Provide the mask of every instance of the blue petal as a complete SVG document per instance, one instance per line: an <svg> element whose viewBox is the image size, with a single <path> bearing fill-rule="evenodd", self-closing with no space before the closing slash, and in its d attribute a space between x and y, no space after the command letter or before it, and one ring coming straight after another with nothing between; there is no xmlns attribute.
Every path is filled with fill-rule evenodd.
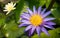
<svg viewBox="0 0 60 38"><path fill-rule="evenodd" d="M41 12L42 7L40 6L38 9L38 14L42 13Z"/></svg>
<svg viewBox="0 0 60 38"><path fill-rule="evenodd" d="M34 14L33 13L29 8L27 9L30 15Z"/></svg>
<svg viewBox="0 0 60 38"><path fill-rule="evenodd" d="M50 21L56 19L54 18L45 18L44 21Z"/></svg>
<svg viewBox="0 0 60 38"><path fill-rule="evenodd" d="M26 24L32 24L27 20L22 20L19 22L22 22Z"/></svg>
<svg viewBox="0 0 60 38"><path fill-rule="evenodd" d="M37 7L33 6L33 11L35 15L37 13L36 8Z"/></svg>
<svg viewBox="0 0 60 38"><path fill-rule="evenodd" d="M45 22L45 24L50 25L56 25L56 23L52 22Z"/></svg>
<svg viewBox="0 0 60 38"><path fill-rule="evenodd" d="M23 23L19 25L19 27L26 26L28 26L28 24Z"/></svg>
<svg viewBox="0 0 60 38"><path fill-rule="evenodd" d="M20 17L23 19L25 19L29 20L29 18L30 17L21 15Z"/></svg>
<svg viewBox="0 0 60 38"><path fill-rule="evenodd" d="M31 32L31 36L35 30L36 27L32 26Z"/></svg>
<svg viewBox="0 0 60 38"><path fill-rule="evenodd" d="M44 18L50 14L52 12L50 11L46 12L43 16L43 18Z"/></svg>
<svg viewBox="0 0 60 38"><path fill-rule="evenodd" d="M30 25L24 30L27 31L32 28L32 25Z"/></svg>
<svg viewBox="0 0 60 38"><path fill-rule="evenodd" d="M28 35L31 36L31 30L30 28L29 33Z"/></svg>
<svg viewBox="0 0 60 38"><path fill-rule="evenodd" d="M46 10L46 7L41 13L42 16L45 12Z"/></svg>
<svg viewBox="0 0 60 38"><path fill-rule="evenodd" d="M54 27L50 25L43 25L46 27L52 29L54 29Z"/></svg>
<svg viewBox="0 0 60 38"><path fill-rule="evenodd" d="M29 14L24 12L24 13L21 14L21 16L30 17L30 15Z"/></svg>
<svg viewBox="0 0 60 38"><path fill-rule="evenodd" d="M47 30L43 27L40 29L46 34L49 36L49 34Z"/></svg>
<svg viewBox="0 0 60 38"><path fill-rule="evenodd" d="M36 28L37 34L40 35L41 29L39 26L37 27Z"/></svg>

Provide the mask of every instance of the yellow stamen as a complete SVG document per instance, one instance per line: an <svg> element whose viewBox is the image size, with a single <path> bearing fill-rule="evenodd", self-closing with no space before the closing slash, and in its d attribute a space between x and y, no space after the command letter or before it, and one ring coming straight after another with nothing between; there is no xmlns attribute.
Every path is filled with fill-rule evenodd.
<svg viewBox="0 0 60 38"><path fill-rule="evenodd" d="M31 16L30 19L31 24L35 25L33 26L37 26L41 25L43 20L41 16L37 14L35 14Z"/></svg>
<svg viewBox="0 0 60 38"><path fill-rule="evenodd" d="M14 10L13 5L12 7L11 5L7 7L8 12L9 11Z"/></svg>

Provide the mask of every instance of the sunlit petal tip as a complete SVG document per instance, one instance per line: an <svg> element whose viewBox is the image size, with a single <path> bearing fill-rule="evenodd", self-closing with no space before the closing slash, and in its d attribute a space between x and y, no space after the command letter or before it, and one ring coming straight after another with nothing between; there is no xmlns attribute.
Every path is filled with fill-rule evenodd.
<svg viewBox="0 0 60 38"><path fill-rule="evenodd" d="M34 5L33 8L34 14L36 11L36 7Z"/></svg>
<svg viewBox="0 0 60 38"><path fill-rule="evenodd" d="M16 3L14 3L14 6L16 6Z"/></svg>
<svg viewBox="0 0 60 38"><path fill-rule="evenodd" d="M15 9L17 8L13 8L13 10Z"/></svg>
<svg viewBox="0 0 60 38"><path fill-rule="evenodd" d="M30 15L32 15L33 14L32 9L31 11L28 7L27 9Z"/></svg>
<svg viewBox="0 0 60 38"><path fill-rule="evenodd" d="M11 12L7 12L6 15L7 15Z"/></svg>
<svg viewBox="0 0 60 38"><path fill-rule="evenodd" d="M38 10L42 8L42 7L41 5L38 9Z"/></svg>
<svg viewBox="0 0 60 38"><path fill-rule="evenodd" d="M41 14L42 7L41 5L38 9L38 14Z"/></svg>
<svg viewBox="0 0 60 38"><path fill-rule="evenodd" d="M8 10L4 10L2 11L6 11Z"/></svg>

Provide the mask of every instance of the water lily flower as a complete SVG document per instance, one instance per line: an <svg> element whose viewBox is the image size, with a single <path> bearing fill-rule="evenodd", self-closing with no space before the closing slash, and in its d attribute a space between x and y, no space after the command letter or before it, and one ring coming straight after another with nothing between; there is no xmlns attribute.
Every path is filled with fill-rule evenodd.
<svg viewBox="0 0 60 38"><path fill-rule="evenodd" d="M22 23L18 26L20 27L25 26L27 26L25 30L25 31L29 31L29 36L31 36L34 32L35 30L39 36L41 32L43 32L48 35L49 35L49 34L45 27L52 29L54 29L53 25L55 25L54 21L53 23L52 20L56 19L52 17L47 17L50 13L51 15L51 11L45 12L46 10L46 8L42 10L42 7L39 7L36 11L36 7L34 5L33 8L33 13L28 7L27 11L28 9L28 13L25 12L21 14L20 18L21 18L20 22Z"/></svg>
<svg viewBox="0 0 60 38"><path fill-rule="evenodd" d="M7 11L6 15L10 13L12 10L17 9L14 7L16 4L17 3L13 4L13 2L9 2L11 3L6 4L4 8L5 10L2 11Z"/></svg>

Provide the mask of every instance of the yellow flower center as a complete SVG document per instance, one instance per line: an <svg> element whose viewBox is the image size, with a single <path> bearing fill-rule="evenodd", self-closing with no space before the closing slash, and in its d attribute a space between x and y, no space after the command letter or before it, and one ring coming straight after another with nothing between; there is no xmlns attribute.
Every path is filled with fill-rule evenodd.
<svg viewBox="0 0 60 38"><path fill-rule="evenodd" d="M13 10L13 6L8 6L7 9L9 11Z"/></svg>
<svg viewBox="0 0 60 38"><path fill-rule="evenodd" d="M30 17L30 21L32 25L37 26L41 25L43 20L41 16L37 14L35 14Z"/></svg>

